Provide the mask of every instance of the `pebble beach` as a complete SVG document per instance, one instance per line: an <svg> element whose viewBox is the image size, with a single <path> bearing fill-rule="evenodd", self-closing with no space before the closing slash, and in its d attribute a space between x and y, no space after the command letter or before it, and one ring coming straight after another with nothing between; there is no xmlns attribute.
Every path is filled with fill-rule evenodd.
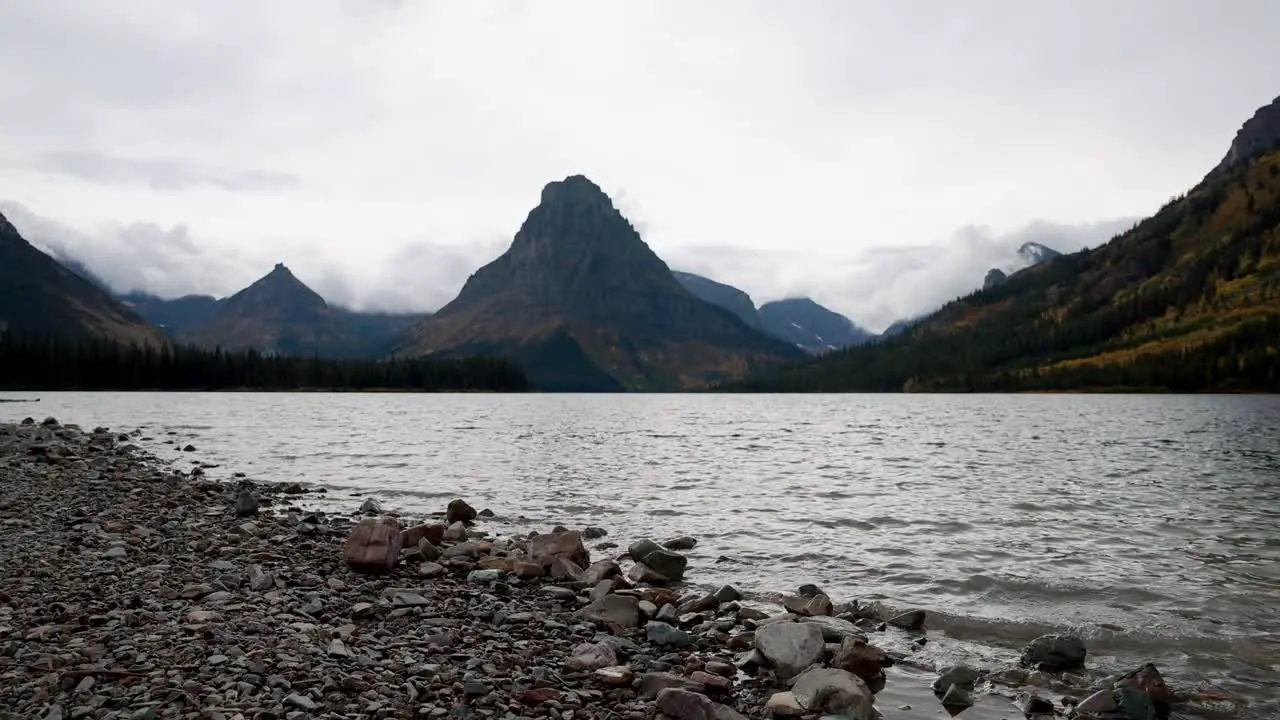
<svg viewBox="0 0 1280 720"><path fill-rule="evenodd" d="M454 499L433 518L395 518L372 499L345 517L309 510L313 490L290 481L208 481L200 464L164 463L139 446L139 434L28 419L0 429L0 718L39 718L264 720L278 718L671 718L675 720L832 716L862 720L961 716L975 719L1064 717L1142 720L1208 716L1222 699L1177 693L1151 664L1117 676L1098 677L1087 672L1087 649L1080 637L1040 637L1023 651L1021 664L996 671L922 665L911 654L927 642L928 611L889 614L876 604L829 596L813 584L798 588L781 606L753 605L732 584L707 592L682 589L685 574L697 572L680 553L697 538L611 538L607 528L550 528L524 537L490 537L484 522L495 513Z"/></svg>

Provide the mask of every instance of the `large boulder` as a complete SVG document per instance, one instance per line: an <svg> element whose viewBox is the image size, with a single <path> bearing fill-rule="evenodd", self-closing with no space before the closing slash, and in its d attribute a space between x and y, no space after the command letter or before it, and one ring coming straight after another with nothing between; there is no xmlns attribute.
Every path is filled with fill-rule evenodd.
<svg viewBox="0 0 1280 720"><path fill-rule="evenodd" d="M758 628L755 634L755 646L774 668L776 674L784 680L794 677L810 666L821 661L825 650L825 645L821 630L817 625L787 622L777 622Z"/></svg>
<svg viewBox="0 0 1280 720"><path fill-rule="evenodd" d="M530 560L549 570L555 557L562 557L572 562L580 569L591 565L589 553L583 544L580 531L565 531L535 536L529 542L529 552Z"/></svg>
<svg viewBox="0 0 1280 720"><path fill-rule="evenodd" d="M813 668L799 676L792 687L791 692L800 705L810 714L837 715L856 720L872 720L874 716L873 695L865 682L855 675L837 668Z"/></svg>
<svg viewBox="0 0 1280 720"><path fill-rule="evenodd" d="M392 570L398 562L401 548L401 534L398 520L390 517L363 518L351 532L344 546L344 559L347 565L357 572L372 573L380 573Z"/></svg>
<svg viewBox="0 0 1280 720"><path fill-rule="evenodd" d="M1038 637L1025 647L1021 656L1022 665L1053 672L1083 669L1087 651L1083 640L1077 636L1062 634L1051 634Z"/></svg>

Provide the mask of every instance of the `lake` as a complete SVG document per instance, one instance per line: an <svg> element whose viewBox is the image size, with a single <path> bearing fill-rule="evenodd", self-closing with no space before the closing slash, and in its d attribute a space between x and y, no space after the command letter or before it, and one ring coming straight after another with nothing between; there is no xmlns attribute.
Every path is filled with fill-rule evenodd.
<svg viewBox="0 0 1280 720"><path fill-rule="evenodd" d="M437 512L454 496L498 513L492 527L507 531L600 525L622 547L639 535L698 537L687 577L701 586L730 581L765 601L808 581L820 584L836 602L858 598L930 610L927 660L995 664L1014 658L1023 643L1044 632L1072 630L1087 638L1094 667L1113 670L1153 659L1177 688L1223 691L1252 699L1251 712L1280 713L1280 398L1255 396L999 395L534 395L7 393L0 398L41 397L40 403L0 403L0 421L31 416L123 431L144 427L146 449L184 464L197 460L218 464L214 479L242 472L262 481L297 481L329 489L321 508L352 514L366 496L410 517Z"/></svg>

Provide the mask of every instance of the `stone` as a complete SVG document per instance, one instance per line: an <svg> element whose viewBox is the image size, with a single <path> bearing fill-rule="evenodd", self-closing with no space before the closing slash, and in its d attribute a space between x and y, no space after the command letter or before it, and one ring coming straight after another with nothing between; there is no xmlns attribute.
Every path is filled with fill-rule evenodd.
<svg viewBox="0 0 1280 720"><path fill-rule="evenodd" d="M518 561L514 563L513 571L516 577L523 579L532 579L542 577L544 573L543 567L537 563Z"/></svg>
<svg viewBox="0 0 1280 720"><path fill-rule="evenodd" d="M434 578L439 577L445 574L446 570L443 565L435 562L425 562L420 564L417 569L417 573L420 577L427 578Z"/></svg>
<svg viewBox="0 0 1280 720"><path fill-rule="evenodd" d="M792 692L787 691L773 694L766 703L765 710L775 717L802 717L805 713L805 709L798 701Z"/></svg>
<svg viewBox="0 0 1280 720"><path fill-rule="evenodd" d="M679 688L666 688L659 692L656 699L656 705L658 710L665 715L676 720L713 720L714 716L711 700L702 694Z"/></svg>
<svg viewBox="0 0 1280 720"><path fill-rule="evenodd" d="M273 576L258 565L252 565L247 569L249 588L255 592L264 592L273 588L275 583Z"/></svg>
<svg viewBox="0 0 1280 720"><path fill-rule="evenodd" d="M974 702L971 691L958 685L952 684L941 698L941 703L943 707L949 714L953 716L973 706Z"/></svg>
<svg viewBox="0 0 1280 720"><path fill-rule="evenodd" d="M812 624L794 623L775 623L758 628L755 634L755 646L774 668L781 679L788 679L796 676L810 666L821 661L825 651L825 645L820 628Z"/></svg>
<svg viewBox="0 0 1280 720"><path fill-rule="evenodd" d="M593 672L600 669L618 665L618 659L612 646L606 643L582 643L573 648L571 655L566 662L566 666L574 670Z"/></svg>
<svg viewBox="0 0 1280 720"><path fill-rule="evenodd" d="M638 627L639 621L638 599L632 596L624 595L610 594L592 602L574 614L582 618L607 625L614 625L624 628Z"/></svg>
<svg viewBox="0 0 1280 720"><path fill-rule="evenodd" d="M478 514L476 510L465 501L461 499L455 499L448 503L446 511L446 523L451 524L458 522L469 523L475 520Z"/></svg>
<svg viewBox="0 0 1280 720"><path fill-rule="evenodd" d="M844 670L860 678L869 684L873 683L883 676L884 670L891 662L883 650L857 637L847 637L841 643L830 664L832 667Z"/></svg>
<svg viewBox="0 0 1280 720"><path fill-rule="evenodd" d="M627 579L631 582L638 585L642 584L655 585L666 585L671 582L667 577L658 573L643 563L636 562L627 573Z"/></svg>
<svg viewBox="0 0 1280 720"><path fill-rule="evenodd" d="M1061 634L1051 634L1038 637L1026 646L1021 655L1021 664L1047 671L1058 672L1083 668L1087 651L1083 640L1077 636Z"/></svg>
<svg viewBox="0 0 1280 720"><path fill-rule="evenodd" d="M693 550L697 543L697 539L690 536L674 536L661 542L662 547L668 550L683 551Z"/></svg>
<svg viewBox="0 0 1280 720"><path fill-rule="evenodd" d="M562 557L571 561L580 568L591 565L589 553L582 542L581 534L576 531L563 532L539 535L531 539L529 543L529 552L530 560L545 568L550 568L554 557Z"/></svg>
<svg viewBox="0 0 1280 720"><path fill-rule="evenodd" d="M452 542L465 542L468 538L468 533L465 524L460 521L456 521L448 526L444 533L444 540Z"/></svg>
<svg viewBox="0 0 1280 720"><path fill-rule="evenodd" d="M887 624L902 629L916 631L921 630L924 626L926 615L925 610L915 609L894 616L887 620Z"/></svg>
<svg viewBox="0 0 1280 720"><path fill-rule="evenodd" d="M791 691L797 702L809 713L833 714L856 720L874 720L873 695L864 681L849 672L835 668L812 668L797 677Z"/></svg>
<svg viewBox="0 0 1280 720"><path fill-rule="evenodd" d="M335 638L329 644L326 651L326 655L330 657L350 657L351 653L341 639Z"/></svg>
<svg viewBox="0 0 1280 720"><path fill-rule="evenodd" d="M1113 687L1118 690L1128 688L1149 694L1158 716L1167 716L1176 699L1175 695L1165 682L1156 666L1151 663L1147 663L1142 666L1121 676L1114 682Z"/></svg>
<svg viewBox="0 0 1280 720"><path fill-rule="evenodd" d="M620 566L614 560L608 559L593 562L583 573L581 579L586 583L590 585L595 585L603 580L610 579L621 574Z"/></svg>
<svg viewBox="0 0 1280 720"><path fill-rule="evenodd" d="M441 553L441 558L446 559L460 557L475 558L479 556L481 547L479 543L472 541L467 541L455 544L444 549Z"/></svg>
<svg viewBox="0 0 1280 720"><path fill-rule="evenodd" d="M1015 702L1021 712L1028 718L1032 718L1038 715L1047 715L1053 718L1055 711L1055 707L1052 701L1041 697L1031 693L1018 693L1015 698Z"/></svg>
<svg viewBox="0 0 1280 720"><path fill-rule="evenodd" d="M657 621L649 621L645 626L647 641L662 646L669 646L681 648L691 646L692 638L684 631L665 623Z"/></svg>
<svg viewBox="0 0 1280 720"><path fill-rule="evenodd" d="M808 583L800 586L797 591L798 595L804 598L811 598L819 594L825 594L823 590L818 586L812 583Z"/></svg>
<svg viewBox="0 0 1280 720"><path fill-rule="evenodd" d="M123 546L113 546L105 550L100 556L105 559L120 559L125 558L128 554L127 549Z"/></svg>
<svg viewBox="0 0 1280 720"><path fill-rule="evenodd" d="M358 514L371 515L381 515L385 512L381 502L373 498L367 498L360 506L358 510Z"/></svg>
<svg viewBox="0 0 1280 720"><path fill-rule="evenodd" d="M807 601L805 608L805 614L809 616L832 616L834 608L829 596L820 593Z"/></svg>
<svg viewBox="0 0 1280 720"><path fill-rule="evenodd" d="M666 579L670 582L682 582L688 561L684 556L666 549L659 549L649 553L644 559L638 561Z"/></svg>
<svg viewBox="0 0 1280 720"><path fill-rule="evenodd" d="M723 603L738 601L742 599L742 594L733 585L722 585L716 589L713 595L718 602Z"/></svg>
<svg viewBox="0 0 1280 720"><path fill-rule="evenodd" d="M432 543L429 539L424 537L418 540L416 547L419 558L425 561L435 561L441 558L443 551L436 545Z"/></svg>
<svg viewBox="0 0 1280 720"><path fill-rule="evenodd" d="M596 679L605 684L614 687L625 687L631 685L634 675L630 667L623 665L617 665L601 668L595 671L594 675Z"/></svg>
<svg viewBox="0 0 1280 720"><path fill-rule="evenodd" d="M824 616L808 616L799 618L799 622L813 624L820 628L825 641L837 643L841 642L848 637L867 638L865 632L851 622L839 618Z"/></svg>
<svg viewBox="0 0 1280 720"><path fill-rule="evenodd" d="M430 601L420 594L409 591L402 591L395 593L392 599L393 607L416 607L430 605Z"/></svg>
<svg viewBox="0 0 1280 720"><path fill-rule="evenodd" d="M701 670L693 672L689 675L690 679L707 687L708 690L721 693L728 692L732 689L732 682L726 677Z"/></svg>
<svg viewBox="0 0 1280 720"><path fill-rule="evenodd" d="M294 693L285 697L284 704L308 712L316 709L316 703L306 696Z"/></svg>
<svg viewBox="0 0 1280 720"><path fill-rule="evenodd" d="M938 695L944 694L953 685L957 685L965 689L972 691L975 687L980 675L976 669L963 665L946 666L939 670L939 677L934 680L931 686L932 691Z"/></svg>
<svg viewBox="0 0 1280 720"><path fill-rule="evenodd" d="M344 546L344 560L353 571L366 573L380 573L392 570L399 561L401 537L398 522L395 518L383 517L381 518L363 518L353 529Z"/></svg>
<svg viewBox="0 0 1280 720"><path fill-rule="evenodd" d="M479 568L485 570L496 570L502 572L512 572L515 567L515 559L501 556L484 556L479 559L478 564Z"/></svg>
<svg viewBox="0 0 1280 720"><path fill-rule="evenodd" d="M552 558L549 569L549 574L553 579L579 581L583 580L584 574L584 570L571 560L562 556L556 556Z"/></svg>
<svg viewBox="0 0 1280 720"><path fill-rule="evenodd" d="M702 685L687 678L669 673L661 672L653 672L640 675L637 694L640 699L654 699L663 689L676 688L697 692L703 689Z"/></svg>
<svg viewBox="0 0 1280 720"><path fill-rule="evenodd" d="M473 582L479 582L490 583L500 579L503 573L501 570L493 569L480 569L469 572L467 576L467 580Z"/></svg>
<svg viewBox="0 0 1280 720"><path fill-rule="evenodd" d="M1156 708L1151 696L1146 692L1130 687L1124 687L1114 691L1113 696L1116 702L1119 714L1127 720L1157 720L1158 716Z"/></svg>
<svg viewBox="0 0 1280 720"><path fill-rule="evenodd" d="M238 517L246 517L256 515L259 511L260 502L250 490L243 490L238 494L235 506L235 515Z"/></svg>
<svg viewBox="0 0 1280 720"><path fill-rule="evenodd" d="M642 562L650 553L664 549L660 545L651 539L644 538L632 542L628 547L628 555L634 562Z"/></svg>
<svg viewBox="0 0 1280 720"><path fill-rule="evenodd" d="M402 547L411 547L418 546L421 540L426 539L433 545L438 546L442 544L447 526L439 523L429 523L416 525L408 528L402 532Z"/></svg>
<svg viewBox="0 0 1280 720"><path fill-rule="evenodd" d="M1077 715L1102 715L1117 712L1119 707L1115 697L1115 692L1111 689L1103 689L1094 693L1076 705L1075 711Z"/></svg>

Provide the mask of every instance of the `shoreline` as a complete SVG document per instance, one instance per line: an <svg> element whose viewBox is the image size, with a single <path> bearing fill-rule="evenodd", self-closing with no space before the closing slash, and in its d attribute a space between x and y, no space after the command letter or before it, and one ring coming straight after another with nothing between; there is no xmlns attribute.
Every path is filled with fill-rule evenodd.
<svg viewBox="0 0 1280 720"><path fill-rule="evenodd" d="M788 600L793 612L774 616L736 600L731 588L709 594L626 581L646 574L606 558L588 558L577 531L543 534L541 542L487 537L482 516L450 528L427 518L429 541L396 554L394 568L381 574L356 573L342 560L352 521L306 510L306 490L285 483L217 482L204 479L200 465L177 471L133 445L137 437L46 423L0 426L0 466L8 466L0 492L3 562L10 570L0 597L0 706L37 718L108 717L457 717L649 718L657 705L676 720L774 717L800 667L783 673L788 662L823 665L822 687L855 695L884 685L875 704L886 720L936 716L943 706L930 688L938 669L911 666L910 642L925 640L919 621L880 617L875 606L835 605L815 587ZM1008 668L1006 672L958 679L953 705L969 697L964 717L984 720L1013 714L1019 693L1035 692L1059 713L1063 693L1077 700L1113 693L1110 686L1094 688L1085 675ZM679 552L660 548L649 570L681 567ZM864 706L854 699L847 707L799 708L807 716L837 710L858 720ZM808 685L795 681L791 699L810 698ZM787 648L771 647L760 635L785 637ZM561 549L537 556L543 541ZM261 506L250 513L244 492Z"/></svg>

